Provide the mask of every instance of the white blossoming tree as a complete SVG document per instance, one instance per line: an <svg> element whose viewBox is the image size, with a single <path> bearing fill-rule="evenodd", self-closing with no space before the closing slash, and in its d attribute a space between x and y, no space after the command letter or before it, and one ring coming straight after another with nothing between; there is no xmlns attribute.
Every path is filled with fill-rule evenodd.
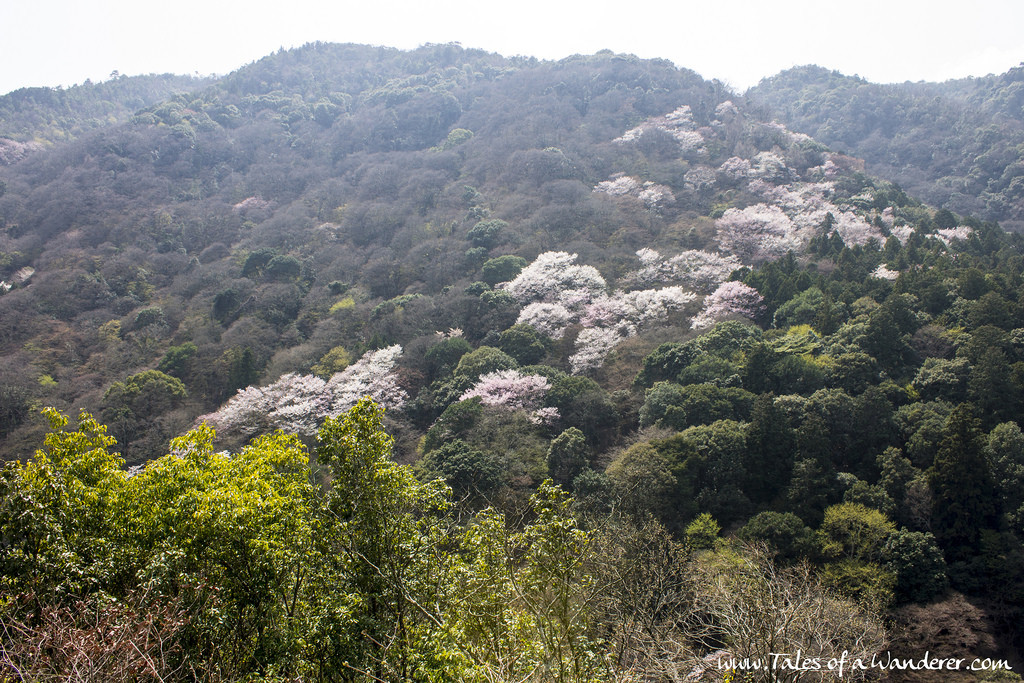
<svg viewBox="0 0 1024 683"><path fill-rule="evenodd" d="M560 303L568 309L581 306L596 296L606 291L608 285L595 267L575 264L578 255L565 252L546 252L541 254L512 281L499 285L521 304L526 304L534 302Z"/></svg>
<svg viewBox="0 0 1024 683"><path fill-rule="evenodd" d="M216 412L199 418L199 422L206 422L221 430L247 437L279 429L309 436L314 435L324 418L337 416L349 409L365 396L370 396L379 404L388 408L401 408L408 396L397 384L392 371L402 351L401 346L395 345L381 350L368 352L359 360L326 381L313 375L286 374L272 384L262 387L252 386L241 390Z"/></svg>
<svg viewBox="0 0 1024 683"><path fill-rule="evenodd" d="M740 282L730 281L721 285L710 295L704 300L704 307L700 314L694 318L691 324L693 329L704 329L710 327L716 322L722 319L737 315L745 317L751 320L755 320L763 314L765 310L763 297L753 288Z"/></svg>
<svg viewBox="0 0 1024 683"><path fill-rule="evenodd" d="M626 276L627 281L642 285L660 282L678 282L693 290L704 293L709 293L729 278L732 272L743 265L736 256L726 255L700 250L688 250L664 260L659 253L653 249L645 248L636 252L642 267Z"/></svg>
<svg viewBox="0 0 1024 683"><path fill-rule="evenodd" d="M561 339L566 329L573 321L573 316L565 306L555 303L534 302L524 307L517 318L516 324L528 324L541 333L553 339Z"/></svg>
<svg viewBox="0 0 1024 683"><path fill-rule="evenodd" d="M600 367L608 355L625 337L614 329L596 328L584 328L576 339L575 346L576 352L570 356L569 360L573 374L580 374Z"/></svg>

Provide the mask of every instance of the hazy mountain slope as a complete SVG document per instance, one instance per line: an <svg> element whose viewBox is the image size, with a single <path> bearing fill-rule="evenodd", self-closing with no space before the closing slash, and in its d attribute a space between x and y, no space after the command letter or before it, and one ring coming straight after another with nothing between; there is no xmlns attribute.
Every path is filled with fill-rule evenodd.
<svg viewBox="0 0 1024 683"><path fill-rule="evenodd" d="M1018 68L999 76L953 81L942 84L916 83L881 85L812 66L791 69L764 81L747 92L750 102L764 107L792 129L809 134L824 143L865 159L870 172L891 179L924 200L960 213L973 213L987 219L1002 221L1006 226L1017 230L1024 225L1024 128L1021 111L1024 71Z"/></svg>
<svg viewBox="0 0 1024 683"><path fill-rule="evenodd" d="M0 178L7 188L0 200L4 262L0 278L10 283L28 266L35 275L4 297L3 352L24 361L10 381L25 396L97 409L112 382L155 364L169 347L193 342L198 348L187 403L176 402L178 428L264 374L307 368L334 345L407 338L423 331L462 325L478 339L488 332L458 319L456 301L437 307L446 321L419 321L413 330L388 331L369 313L381 299L414 292L436 293L478 272L488 249L467 254L467 230L492 214L512 224L494 254L584 243L586 252L622 226L616 205L592 199L591 187L622 167L612 139L653 114L669 112L688 100L703 117L717 104L719 88L666 62L648 62L609 54L554 63L521 62L450 46L428 47L411 53L359 46L313 45L260 60L200 92L175 97L138 113L130 122L108 126L7 167ZM265 278L260 267L240 273L250 254L270 249L300 271ZM357 308L333 316L331 282L345 283ZM684 173L686 165L667 157L645 172L654 180ZM57 344L62 350L44 361L39 350ZM35 382L41 374L55 379L56 385Z"/></svg>
<svg viewBox="0 0 1024 683"><path fill-rule="evenodd" d="M74 139L88 131L123 122L140 109L168 98L177 93L190 92L209 83L210 79L164 74L113 78L99 83L88 82L67 88L48 88L42 87L22 88L0 96L0 155L6 149L6 156L0 156L0 163L10 163L16 160L15 152L21 147L11 143L39 143L48 144Z"/></svg>

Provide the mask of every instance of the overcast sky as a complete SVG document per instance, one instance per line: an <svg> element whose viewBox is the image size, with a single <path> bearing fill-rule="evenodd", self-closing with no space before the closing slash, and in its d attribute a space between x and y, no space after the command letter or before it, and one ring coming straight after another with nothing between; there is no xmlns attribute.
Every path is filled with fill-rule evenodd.
<svg viewBox="0 0 1024 683"><path fill-rule="evenodd" d="M507 55L530 55L549 60L606 49L648 58L661 57L742 90L790 66L813 63L878 82L935 80L1002 72L1024 61L1024 3L1020 0L976 0L969 2L882 0L835 1L823 0L688 0L604 1L516 0L507 3L482 0L179 0L164 3L139 0L0 0L0 95L21 87L67 85L108 79L114 69L127 76L146 73L225 74L274 51L316 41L367 43L409 49L425 43L455 42Z"/></svg>

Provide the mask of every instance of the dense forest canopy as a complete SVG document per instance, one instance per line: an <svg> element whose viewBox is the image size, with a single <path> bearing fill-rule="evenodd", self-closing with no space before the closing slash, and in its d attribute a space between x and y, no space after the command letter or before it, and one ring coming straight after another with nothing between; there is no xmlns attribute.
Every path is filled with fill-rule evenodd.
<svg viewBox="0 0 1024 683"><path fill-rule="evenodd" d="M667 62L605 52L549 62L434 44L412 51L354 45L313 44L276 53L215 81L119 80L37 97L21 91L0 102L4 157L0 175L0 447L7 461L0 482L3 647L13 671L38 679L78 665L109 679L296 680L644 680L681 678L726 657L759 657L791 647L826 658L839 651L1019 659L1024 521L1024 256L1021 237L993 220L1014 218L1015 160L986 166L979 157L1016 143L1013 76L887 91L814 68L787 72L743 97ZM960 155L966 135L984 145L966 168L952 164L990 192L938 209L915 198L919 186L884 171L903 167L942 187L934 167L909 158L887 168L856 146L889 134L894 155L904 118L851 119L850 89L898 108L913 91L918 147ZM59 638L78 645L79 660L36 645ZM820 130L801 130L828 106L846 108ZM764 114L783 103L805 118L779 123ZM768 613L782 640L760 637ZM926 117L951 136L935 144ZM98 628L120 634L106 651ZM99 621L77 619L82 605Z"/></svg>

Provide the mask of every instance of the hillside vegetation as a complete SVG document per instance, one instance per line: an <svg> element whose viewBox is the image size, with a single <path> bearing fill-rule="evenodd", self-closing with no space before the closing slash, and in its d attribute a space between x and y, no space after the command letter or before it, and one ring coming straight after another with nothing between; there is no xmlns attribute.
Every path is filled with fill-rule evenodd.
<svg viewBox="0 0 1024 683"><path fill-rule="evenodd" d="M9 463L0 480L1 558L7 664L31 679L80 665L108 679L296 680L676 680L700 670L722 676L718 659L796 650L826 659L841 653L1016 658L1024 594L1024 433L1024 258L1022 238L988 219L923 204L898 184L866 174L864 161L774 121L723 87L666 62L604 52L548 63L435 44L409 52L367 46L315 44L274 54L211 83L141 107L127 120L79 132L0 168L0 442ZM39 651L41 641L88 645ZM121 635L106 647L97 628Z"/></svg>
<svg viewBox="0 0 1024 683"><path fill-rule="evenodd" d="M746 93L751 102L764 107L792 130L806 133L825 144L866 160L869 172L895 181L911 194L938 207L1002 222L1005 228L1018 231L1024 228L1024 65L1003 74L934 83L877 84L812 66L791 69L764 80Z"/></svg>

